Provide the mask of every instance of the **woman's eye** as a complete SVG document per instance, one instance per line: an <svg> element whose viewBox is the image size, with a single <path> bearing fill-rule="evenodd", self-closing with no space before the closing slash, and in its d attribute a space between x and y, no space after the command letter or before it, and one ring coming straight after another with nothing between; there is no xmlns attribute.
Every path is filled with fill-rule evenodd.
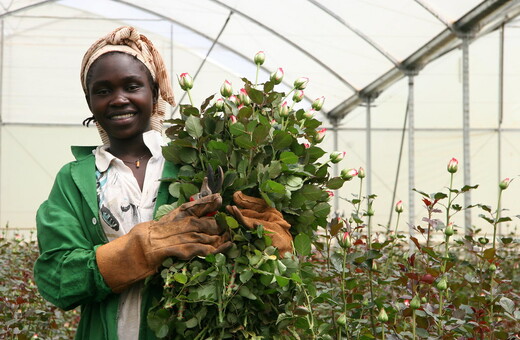
<svg viewBox="0 0 520 340"><path fill-rule="evenodd" d="M141 86L136 84L131 84L133 85L129 85L128 88L129 91L138 91L136 90L140 89Z"/></svg>
<svg viewBox="0 0 520 340"><path fill-rule="evenodd" d="M109 90L105 88L100 88L102 89L98 89L93 92L97 95L101 95L101 96L109 94Z"/></svg>

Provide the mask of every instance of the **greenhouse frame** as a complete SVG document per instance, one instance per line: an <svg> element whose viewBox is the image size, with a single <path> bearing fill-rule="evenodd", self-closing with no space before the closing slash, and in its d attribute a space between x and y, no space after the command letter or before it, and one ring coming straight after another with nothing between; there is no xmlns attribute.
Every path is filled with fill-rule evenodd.
<svg viewBox="0 0 520 340"><path fill-rule="evenodd" d="M425 215L421 192L428 193L446 190L451 181L445 166L451 158L459 159L459 170L454 177L454 187L480 186L457 198L462 208L480 204L496 206L500 181L507 177L513 180L502 198L502 207L513 217L516 213L520 184L515 179L520 173L520 97L516 92L520 83L520 0L325 0L249 1L227 0L140 0L130 1L108 0L0 0L0 171L0 229L16 233L34 231L36 209L46 199L58 170L72 159L70 145L96 145L100 143L96 129L82 126L82 121L90 115L79 80L80 59L92 42L118 26L132 25L151 38L166 60L178 103L187 103L187 98L177 83L177 76L186 71L194 77L193 99L197 104L218 91L224 80L230 81L236 91L243 86L242 77L253 78L257 70L252 57L259 51L265 51L267 61L261 66L260 83L281 66L286 74L281 87L290 92L294 80L302 76L310 78L301 107L307 109L315 98L325 96L325 104L318 116L328 131L322 147L327 151L346 151L346 158L331 170L336 177L342 169L363 167L367 175L360 194L357 181L348 182L334 194L332 201L335 215L348 216L351 195L377 195L373 201L374 220L382 231L395 220L394 204L400 200L404 202L404 228L415 229ZM476 228L486 235L491 232L489 224L479 217L480 209L461 209L454 219L463 233ZM501 224L500 234L518 233L517 219ZM170 117L179 117L177 106L170 110Z"/></svg>

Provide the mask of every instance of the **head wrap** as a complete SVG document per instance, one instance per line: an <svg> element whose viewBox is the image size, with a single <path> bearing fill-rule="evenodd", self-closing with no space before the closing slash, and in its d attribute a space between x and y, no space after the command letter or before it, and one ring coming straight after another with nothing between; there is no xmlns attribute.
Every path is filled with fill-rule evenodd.
<svg viewBox="0 0 520 340"><path fill-rule="evenodd" d="M88 93L86 81L87 75L90 68L97 59L103 55L110 52L120 52L132 55L142 62L150 72L154 81L158 84L159 90L159 97L156 103L154 103L153 110L151 117L151 129L161 132L167 103L174 106L175 102L169 76L166 70L163 59L150 40L145 36L138 33L134 27L124 26L116 29L112 32L96 41L88 50L84 55L81 67L81 81L84 92ZM108 135L100 125L96 124L102 140L105 145L109 143Z"/></svg>

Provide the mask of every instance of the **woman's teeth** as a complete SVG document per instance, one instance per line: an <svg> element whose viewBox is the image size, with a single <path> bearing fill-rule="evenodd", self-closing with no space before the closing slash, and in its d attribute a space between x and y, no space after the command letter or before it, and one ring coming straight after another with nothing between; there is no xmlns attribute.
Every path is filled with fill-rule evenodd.
<svg viewBox="0 0 520 340"><path fill-rule="evenodd" d="M130 113L126 114L118 114L111 117L110 119L114 120L123 119L129 118L135 115L136 114Z"/></svg>

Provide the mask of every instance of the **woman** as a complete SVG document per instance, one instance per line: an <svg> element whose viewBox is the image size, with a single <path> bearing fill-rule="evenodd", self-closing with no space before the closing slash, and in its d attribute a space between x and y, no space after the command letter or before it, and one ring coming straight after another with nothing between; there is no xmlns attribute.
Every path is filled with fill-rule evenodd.
<svg viewBox="0 0 520 340"><path fill-rule="evenodd" d="M213 194L180 206L157 221L153 220L155 211L160 205L172 202L167 182L160 182L159 178L174 178L178 170L170 163L165 162L161 152L161 133L165 102L174 105L173 93L162 58L149 40L131 27L121 27L94 43L84 56L81 72L81 80L87 103L93 115L85 122L95 121L104 144L97 147L72 147L76 160L64 166L58 174L48 199L41 206L37 214L37 224L40 255L34 267L35 280L43 297L63 309L71 309L81 305L81 319L75 339L156 339L146 325L146 315L153 297L160 297L161 289L150 284L144 285L144 279L155 273L166 257L184 259L225 251L231 244L228 234L217 225L214 218L206 215L222 206L220 194ZM283 250L290 249L289 225L276 210L266 206L264 202L236 192L235 203L244 209L228 206L228 211L249 228L260 224L275 233L273 244Z"/></svg>

